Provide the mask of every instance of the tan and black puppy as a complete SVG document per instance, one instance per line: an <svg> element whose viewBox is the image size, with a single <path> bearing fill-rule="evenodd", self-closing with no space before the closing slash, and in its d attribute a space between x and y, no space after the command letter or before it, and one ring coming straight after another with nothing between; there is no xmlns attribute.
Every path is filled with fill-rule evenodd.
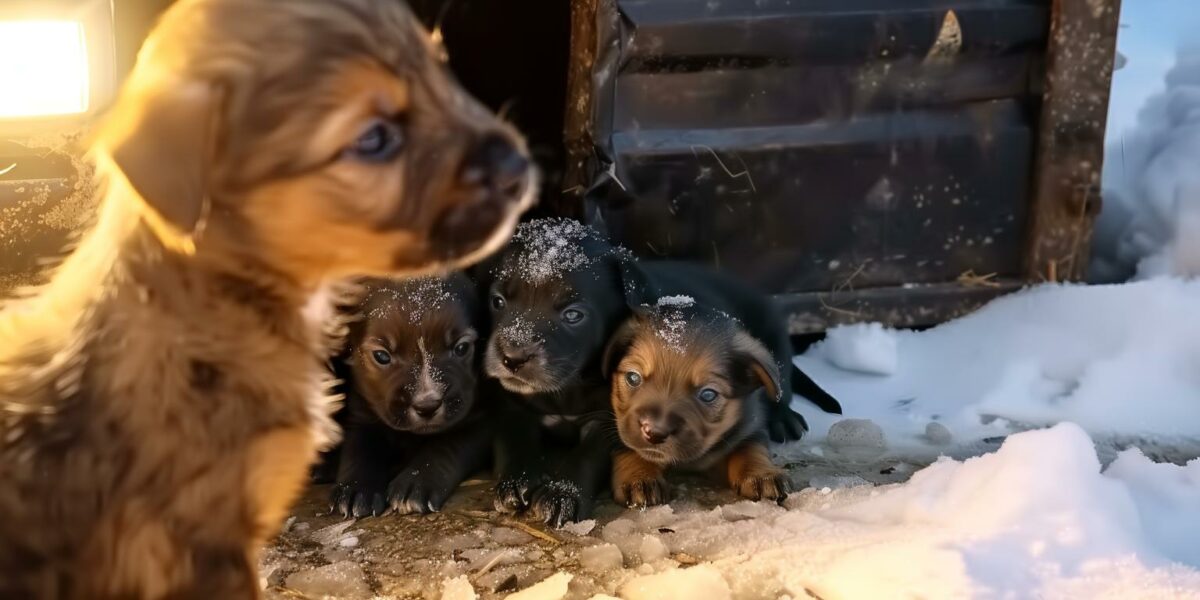
<svg viewBox="0 0 1200 600"><path fill-rule="evenodd" d="M783 500L792 487L784 471L771 463L767 447L767 420L771 404L779 402L782 394L778 361L764 345L748 333L738 321L726 313L700 305L689 296L663 297L654 306L641 306L613 337L606 352L606 368L613 374L611 400L621 440L626 448L613 456L612 493L616 502L633 507L666 503L670 492L664 477L668 469L717 472L742 498Z"/></svg>
<svg viewBox="0 0 1200 600"><path fill-rule="evenodd" d="M336 436L329 414L329 377L323 363L334 349L323 328L328 311L320 293L326 282L346 275L418 273L470 263L503 244L532 196L534 177L519 137L462 92L448 75L439 50L401 1L383 0L179 0L167 11L147 43L92 148L104 186L97 221L42 289L0 312L0 598L71 599L144 598L252 598L259 595L256 551L286 515L319 448Z"/></svg>
<svg viewBox="0 0 1200 600"><path fill-rule="evenodd" d="M448 276L402 280L374 279L364 281L364 298L350 327L345 355L339 362L339 372L345 379L344 441L339 452L337 483L331 495L331 509L345 516L364 517L392 510L402 514L438 511L457 486L471 473L486 467L493 439L493 427L476 407L477 372L476 347L481 328L481 308L473 283L462 273Z"/></svg>

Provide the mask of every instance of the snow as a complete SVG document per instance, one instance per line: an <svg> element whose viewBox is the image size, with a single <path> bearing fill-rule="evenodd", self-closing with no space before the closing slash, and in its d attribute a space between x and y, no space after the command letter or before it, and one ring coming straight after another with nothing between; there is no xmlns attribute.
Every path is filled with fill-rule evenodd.
<svg viewBox="0 0 1200 600"><path fill-rule="evenodd" d="M827 332L823 351L826 359L834 365L846 370L885 376L893 374L897 370L899 362L895 332L884 327L878 323L861 323L836 327Z"/></svg>
<svg viewBox="0 0 1200 600"><path fill-rule="evenodd" d="M508 596L508 600L559 600L568 594L568 585L573 576L569 574L559 572L526 589Z"/></svg>
<svg viewBox="0 0 1200 600"><path fill-rule="evenodd" d="M458 577L446 580L443 585L441 600L477 600L478 596L469 580L467 576L463 575Z"/></svg>
<svg viewBox="0 0 1200 600"><path fill-rule="evenodd" d="M584 548L580 553L580 564L586 570L598 572L603 572L620 568L623 564L623 554L617 546L612 544L600 544Z"/></svg>
<svg viewBox="0 0 1200 600"><path fill-rule="evenodd" d="M363 569L354 561L341 561L311 570L298 572L288 577L286 581L287 588L311 598L330 598L363 599L372 597Z"/></svg>
<svg viewBox="0 0 1200 600"><path fill-rule="evenodd" d="M831 363L823 341L797 359L798 366L843 403L846 418L870 419L886 431L889 453L932 456L949 451L942 445L953 439L955 449L981 450L980 446L1020 430L1067 421L1078 423L1104 443L1119 444L1127 440L1144 440L1195 448L1200 431L1200 282L1157 278L1123 285L1098 286L1044 285L1001 298L967 317L922 332L894 331L896 350L903 358L894 374L884 377L846 371ZM826 443L826 433L838 416L823 413L797 398L795 404L810 422L812 434L807 444L784 449L784 453L809 453Z"/></svg>
<svg viewBox="0 0 1200 600"><path fill-rule="evenodd" d="M960 461L945 458L916 473L908 483L878 488L859 486L820 491L810 488L792 496L784 506L745 502L713 509L663 510L620 519L604 529L604 537L619 546L627 539L640 540L665 527L670 533L658 536L674 559L638 565L614 574L618 596L625 599L722 598L878 598L915 597L938 598L1200 598L1200 556L1191 543L1200 524L1200 460L1185 466L1155 463L1130 449L1104 473L1089 436L1074 424L1011 435L995 453Z"/></svg>
<svg viewBox="0 0 1200 600"><path fill-rule="evenodd" d="M589 257L581 244L588 239L603 239L598 232L574 220L563 218L545 218L522 223L512 238L512 246L517 251L495 272L499 279L518 277L529 283L541 283L562 277L566 273L587 267L597 257Z"/></svg>

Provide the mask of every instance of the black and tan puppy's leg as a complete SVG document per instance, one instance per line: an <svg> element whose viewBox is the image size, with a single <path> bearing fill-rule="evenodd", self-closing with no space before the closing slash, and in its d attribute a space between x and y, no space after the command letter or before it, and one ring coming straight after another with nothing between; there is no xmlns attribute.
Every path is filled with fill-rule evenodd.
<svg viewBox="0 0 1200 600"><path fill-rule="evenodd" d="M623 449L616 452L613 457L611 486L614 500L618 504L630 507L645 507L666 503L670 498L670 489L665 479L663 467L644 459L634 451Z"/></svg>
<svg viewBox="0 0 1200 600"><path fill-rule="evenodd" d="M382 515L387 509L386 493L388 485L394 474L394 452L384 432L375 427L358 427L347 430L339 459L337 482L331 493L330 503L331 511L346 517L361 517Z"/></svg>
<svg viewBox="0 0 1200 600"><path fill-rule="evenodd" d="M497 419L498 425L494 445L494 460L497 483L495 488L494 507L498 513L521 513L531 506L533 491L546 480L546 469L544 457L545 449L541 440L542 432L538 421L534 415L523 410L513 408L502 413Z"/></svg>
<svg viewBox="0 0 1200 600"><path fill-rule="evenodd" d="M740 496L752 500L774 500L782 503L792 489L792 484L785 471L772 463L766 445L757 441L749 441L732 452L725 461L725 469L730 485Z"/></svg>
<svg viewBox="0 0 1200 600"><path fill-rule="evenodd" d="M616 435L610 430L615 426L611 423L594 422L585 425L579 445L572 449L559 464L555 465L546 482L534 491L531 508L534 515L548 525L558 528L570 522L586 519L591 514L596 495L610 474L610 467Z"/></svg>
<svg viewBox="0 0 1200 600"><path fill-rule="evenodd" d="M485 467L492 445L488 424L482 421L462 426L451 432L420 441L420 447L413 459L396 476L387 487L387 502L391 509L401 514L438 512L456 488L471 474Z"/></svg>

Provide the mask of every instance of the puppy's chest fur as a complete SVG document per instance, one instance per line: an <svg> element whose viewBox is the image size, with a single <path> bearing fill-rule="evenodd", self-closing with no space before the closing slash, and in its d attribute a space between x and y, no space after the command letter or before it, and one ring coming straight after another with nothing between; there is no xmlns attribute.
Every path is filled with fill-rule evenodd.
<svg viewBox="0 0 1200 600"><path fill-rule="evenodd" d="M184 277L170 298L157 296L151 287L129 282L109 283L110 291L89 307L65 338L67 346L38 348L33 343L10 364L0 364L19 383L2 394L34 408L21 414L7 410L0 447L0 474L6 485L0 496L0 535L11 554L0 550L0 567L11 573L14 560L27 568L63 572L87 565L95 590L138 590L152 595L186 584L193 549L207 547L237 552L250 539L262 540L282 517L300 486L315 449L333 433L319 356L323 345L318 323L306 323L295 308L270 315L269 304L248 304L229 289L230 284Z"/></svg>

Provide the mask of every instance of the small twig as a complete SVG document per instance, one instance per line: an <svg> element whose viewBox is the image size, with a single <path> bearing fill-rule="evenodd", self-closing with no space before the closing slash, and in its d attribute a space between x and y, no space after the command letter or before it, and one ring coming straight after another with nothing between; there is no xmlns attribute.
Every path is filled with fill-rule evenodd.
<svg viewBox="0 0 1200 600"><path fill-rule="evenodd" d="M969 269L958 276L957 282L965 286L1000 287L1000 283L993 280L998 274L994 272L984 274L976 274L973 269Z"/></svg>
<svg viewBox="0 0 1200 600"><path fill-rule="evenodd" d="M4 175L10 172L17 167L17 163L13 163L7 167L3 168L5 169L0 169L0 175Z"/></svg>
<svg viewBox="0 0 1200 600"><path fill-rule="evenodd" d="M510 555L511 549L506 548L497 552L489 561L476 572L475 577L477 578L481 577L489 572L494 568L505 558Z"/></svg>
<svg viewBox="0 0 1200 600"><path fill-rule="evenodd" d="M563 542L553 536L543 531L529 525L521 521L507 517L502 517L499 521L501 524L519 529L534 537L555 545L559 545ZM468 510L464 510L459 513L472 518L490 521L495 520L495 515L482 511Z"/></svg>

